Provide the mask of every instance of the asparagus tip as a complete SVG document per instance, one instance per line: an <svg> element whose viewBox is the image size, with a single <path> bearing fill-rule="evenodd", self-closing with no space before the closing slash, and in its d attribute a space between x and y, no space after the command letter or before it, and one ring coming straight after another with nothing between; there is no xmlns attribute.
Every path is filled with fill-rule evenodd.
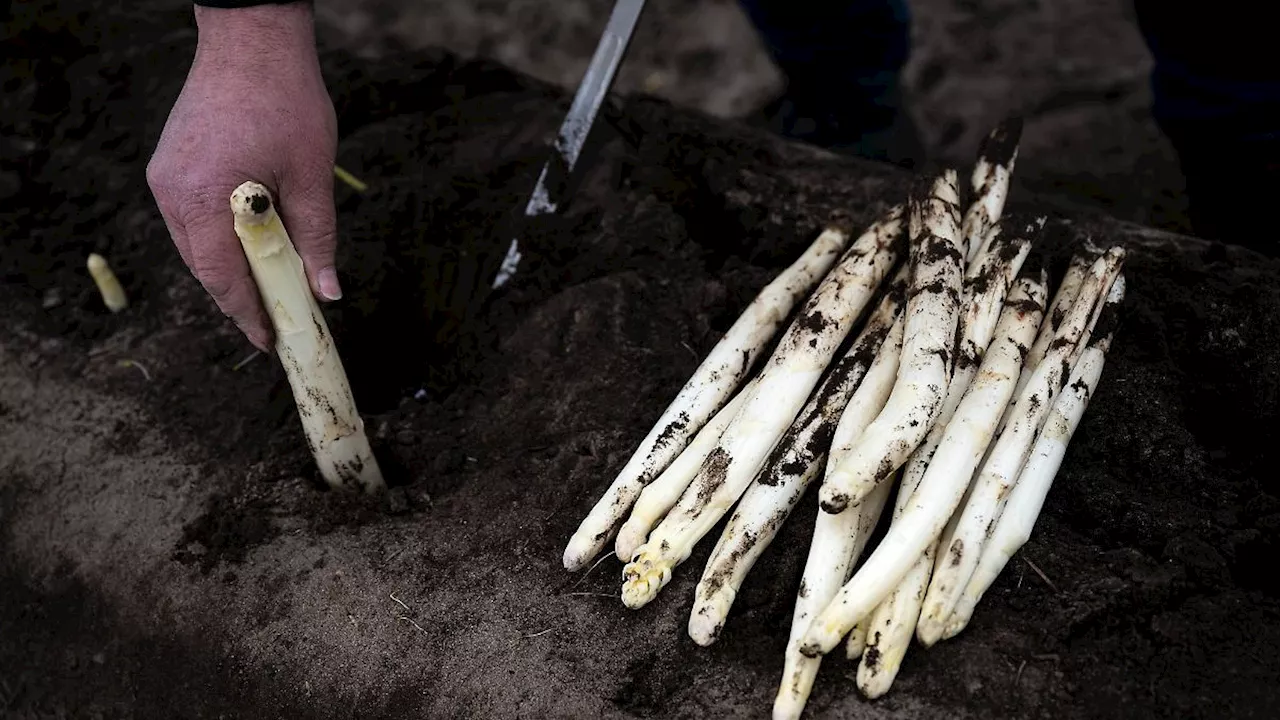
<svg viewBox="0 0 1280 720"><path fill-rule="evenodd" d="M641 528L636 527L629 519L620 529L615 541L615 555L621 559L632 559L636 552L645 542L647 538L646 532Z"/></svg>
<svg viewBox="0 0 1280 720"><path fill-rule="evenodd" d="M993 165L1007 165L1014 159L1019 146L1024 124L1023 119L1017 115L999 123L983 141L978 152L979 158Z"/></svg>
<svg viewBox="0 0 1280 720"><path fill-rule="evenodd" d="M961 610L957 609L947 623L941 636L941 640L948 640L954 637L964 630L969 620L968 613L962 614Z"/></svg>
<svg viewBox="0 0 1280 720"><path fill-rule="evenodd" d="M931 647L941 639L944 630L943 623L939 621L934 613L927 612L922 614L918 621L916 632L917 639L921 645L927 648Z"/></svg>
<svg viewBox="0 0 1280 720"><path fill-rule="evenodd" d="M723 629L725 619L736 595L733 589L723 585L720 589L706 596L700 593L689 621L688 632L691 638L699 645L705 647L714 643Z"/></svg>
<svg viewBox="0 0 1280 720"><path fill-rule="evenodd" d="M589 553L584 551L576 541L576 537L570 541L564 552L562 560L565 569L571 572L575 572L585 567L590 560Z"/></svg>
<svg viewBox="0 0 1280 720"><path fill-rule="evenodd" d="M128 299L122 285L104 257L97 253L91 253L86 260L86 267L99 291L105 305L112 313L120 312L128 307Z"/></svg>
<svg viewBox="0 0 1280 720"><path fill-rule="evenodd" d="M623 604L632 609L639 609L654 599L658 593L670 580L672 573L671 562L652 557L642 548L637 551L636 558L624 568L624 582L621 593Z"/></svg>

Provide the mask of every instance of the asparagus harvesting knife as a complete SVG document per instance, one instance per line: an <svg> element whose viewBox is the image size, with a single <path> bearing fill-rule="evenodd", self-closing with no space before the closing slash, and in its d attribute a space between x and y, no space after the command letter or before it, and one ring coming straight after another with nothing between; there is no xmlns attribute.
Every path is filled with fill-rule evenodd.
<svg viewBox="0 0 1280 720"><path fill-rule="evenodd" d="M553 214L559 209L559 201L548 187L549 177L558 170L557 181L561 181L574 170L582 149L628 49L635 28L645 6L645 0L617 0L591 61L574 97L570 109L561 126L554 144L553 154L542 169L524 214L526 219ZM507 283L516 272L521 258L518 239L513 238L493 283L494 290Z"/></svg>

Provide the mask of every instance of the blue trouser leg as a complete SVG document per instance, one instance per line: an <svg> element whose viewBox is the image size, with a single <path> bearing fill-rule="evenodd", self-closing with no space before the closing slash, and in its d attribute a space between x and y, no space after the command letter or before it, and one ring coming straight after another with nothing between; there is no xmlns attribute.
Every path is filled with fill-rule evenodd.
<svg viewBox="0 0 1280 720"><path fill-rule="evenodd" d="M1236 7L1233 12L1207 12L1200 3L1173 3L1162 0L1135 0L1138 22L1155 61L1152 73L1153 116L1178 153L1186 181L1192 221L1198 234L1274 251L1276 244L1260 226L1258 209L1271 206L1280 184L1280 64L1274 58L1269 18L1262 8Z"/></svg>
<svg viewBox="0 0 1280 720"><path fill-rule="evenodd" d="M899 80L910 50L910 17L905 0L855 0L822 2L806 0L739 0L788 82L787 98L795 110L784 133L830 147L857 143L860 137L886 132L896 122L900 105Z"/></svg>

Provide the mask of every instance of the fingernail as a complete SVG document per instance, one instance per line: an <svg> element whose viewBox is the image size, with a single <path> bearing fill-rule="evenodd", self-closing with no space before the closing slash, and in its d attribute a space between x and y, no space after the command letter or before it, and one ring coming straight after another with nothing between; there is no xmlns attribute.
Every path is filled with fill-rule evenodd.
<svg viewBox="0 0 1280 720"><path fill-rule="evenodd" d="M330 267L322 270L318 273L317 280L320 291L323 297L328 300L333 301L341 299L342 293L338 280L337 274L334 268Z"/></svg>

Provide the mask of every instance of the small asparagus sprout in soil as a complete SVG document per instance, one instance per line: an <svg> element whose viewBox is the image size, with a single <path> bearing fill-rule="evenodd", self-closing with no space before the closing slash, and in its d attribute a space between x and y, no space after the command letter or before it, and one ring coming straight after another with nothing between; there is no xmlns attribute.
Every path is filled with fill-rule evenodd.
<svg viewBox="0 0 1280 720"><path fill-rule="evenodd" d="M1055 402L1002 513L983 548L978 564L947 625L946 637L953 637L966 627L978 603L1009 561L1029 539L1048 493L1059 470L1070 442L1098 385L1112 339L1112 328L1104 329L1105 320L1101 318L1095 329L1104 333L1093 338L1081 356L1063 392ZM1113 286L1123 285L1122 274Z"/></svg>
<svg viewBox="0 0 1280 720"><path fill-rule="evenodd" d="M688 630L691 637L700 645L709 645L718 637L739 588L759 556L769 545L804 493L830 447L836 424L847 404L873 362L903 309L907 277L903 270L890 282L884 297L847 353L839 360L776 447L757 477L742 497L705 569L697 588Z"/></svg>
<svg viewBox="0 0 1280 720"><path fill-rule="evenodd" d="M996 342L988 349L976 376L957 408L912 499L859 570L836 594L805 632L801 649L806 655L816 656L830 652L851 629L869 615L903 579L930 545L935 542L962 499L975 469L1011 396L1022 360L1021 350L1012 343ZM1041 320L1043 307L1013 308L1021 321L1029 326L1026 337L1032 337Z"/></svg>
<svg viewBox="0 0 1280 720"><path fill-rule="evenodd" d="M691 439L728 399L748 375L756 361L796 305L833 266L849 244L850 234L846 228L832 227L825 230L799 258L761 291L698 367L568 542L563 558L564 567L572 572L584 568L598 555L629 511L643 489L679 455Z"/></svg>
<svg viewBox="0 0 1280 720"><path fill-rule="evenodd" d="M946 393L955 350L964 259L959 234L959 213L955 170L946 170L931 181L927 190L918 186L912 197L910 215L910 280L902 356L895 386L883 410L833 472L828 474L820 489L820 505L823 512L838 513L867 496L877 485L888 480L922 441L939 412Z"/></svg>
<svg viewBox="0 0 1280 720"><path fill-rule="evenodd" d="M1073 356L1086 340L1089 328L1102 309L1123 260L1124 251L1116 247L1096 261L1081 286L1078 296L1042 360L1017 398L1008 424L1001 432L974 485L953 532L940 539L934 570L917 629L917 639L927 647L941 639L952 611L979 559L985 533L998 518L1003 504L1058 393L1069 378Z"/></svg>
<svg viewBox="0 0 1280 720"><path fill-rule="evenodd" d="M696 543L709 532L743 493L762 466L767 455L793 421L858 318L880 286L901 252L901 210L896 208L863 232L811 296L762 370L756 390L724 432L720 444L709 455L689 487L624 569L623 602L634 609L649 603L668 582L674 568L688 557Z"/></svg>
<svg viewBox="0 0 1280 720"><path fill-rule="evenodd" d="M128 299L122 285L104 257L96 253L88 255L86 266L103 300L105 306L113 313L121 312L128 307Z"/></svg>
<svg viewBox="0 0 1280 720"><path fill-rule="evenodd" d="M632 509L629 517L619 530L615 543L615 553L618 558L630 559L637 548L644 543L652 529L678 500L695 476L708 455L718 444L725 429L736 415L757 384L753 380L733 397L697 434L694 439L656 479L644 488Z"/></svg>
<svg viewBox="0 0 1280 720"><path fill-rule="evenodd" d="M1002 217L1017 156L1023 125L1021 118L1011 118L998 125L984 140L980 147L970 180L974 200L965 214L962 223L962 234L964 239L966 259L971 264L984 250L985 242Z"/></svg>
<svg viewBox="0 0 1280 720"><path fill-rule="evenodd" d="M868 649L864 652L857 674L857 687L866 696L873 699L883 696L891 686L910 646L931 574L936 543L931 543L895 590L875 609L868 622ZM1007 362L1000 363L1008 368L1016 367L1022 353L1034 337L1041 320L1048 284L1042 270L1039 280L1027 277L1019 279L1008 296L993 333L995 348L992 352L1006 354ZM924 452L918 451L906 465L895 508L895 523L917 498L913 497L934 452L930 449ZM952 384L962 383L967 387L973 380L962 377L962 369L958 368ZM948 415L942 422L951 423Z"/></svg>
<svg viewBox="0 0 1280 720"><path fill-rule="evenodd" d="M312 293L300 259L275 208L269 190L256 182L245 182L230 197L235 229L276 334L276 349L288 378L309 446L323 479L332 487L374 493L385 489L384 480L365 433L363 421L357 410L344 369L323 316Z"/></svg>
<svg viewBox="0 0 1280 720"><path fill-rule="evenodd" d="M773 718L799 718L810 694L821 660L800 654L800 641L811 620L835 594L846 579L864 548L871 531L864 529L875 524L871 517L878 519L879 513L874 506L877 493L860 505L851 507L837 515L818 512L808 556L794 610L789 641L785 653L784 672L775 701ZM828 457L828 471L851 446L884 406L894 384L902 346L904 319L899 316L866 375L846 407L836 427Z"/></svg>

